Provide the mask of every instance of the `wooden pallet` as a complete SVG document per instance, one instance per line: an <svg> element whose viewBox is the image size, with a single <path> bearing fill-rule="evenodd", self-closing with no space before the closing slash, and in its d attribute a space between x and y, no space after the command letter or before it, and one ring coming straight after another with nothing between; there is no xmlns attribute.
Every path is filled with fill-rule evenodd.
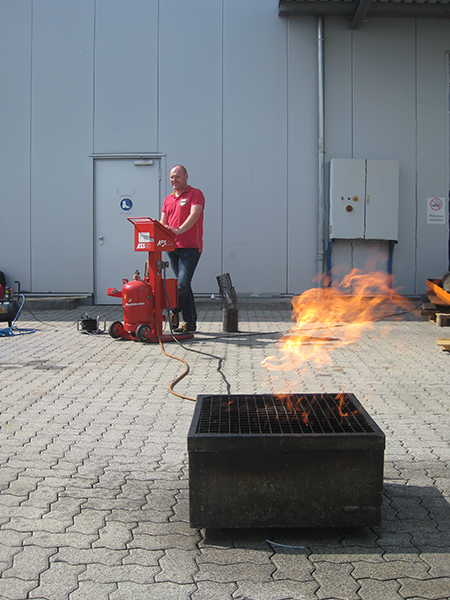
<svg viewBox="0 0 450 600"><path fill-rule="evenodd" d="M450 311L444 310L439 306L422 304L422 316L427 317L429 321L435 323L439 327L445 327L450 326Z"/></svg>
<svg viewBox="0 0 450 600"><path fill-rule="evenodd" d="M439 303L445 305L450 306L450 293L443 289L441 285L441 280L436 279L432 280L427 279L426 282L427 287L433 295L438 297L441 302Z"/></svg>
<svg viewBox="0 0 450 600"><path fill-rule="evenodd" d="M442 280L427 280L428 293L422 298L422 314L428 316L429 320L434 322L441 327L450 325L450 294L443 289L440 284ZM450 351L450 338L438 338L437 343L443 350Z"/></svg>
<svg viewBox="0 0 450 600"><path fill-rule="evenodd" d="M440 338L437 340L437 344L441 346L443 350L448 351L450 351L450 338Z"/></svg>
<svg viewBox="0 0 450 600"><path fill-rule="evenodd" d="M440 280L427 280L427 284L428 292L422 298L422 302L421 309L422 315L428 317L429 321L434 322L438 327L450 326L450 294L440 287Z"/></svg>

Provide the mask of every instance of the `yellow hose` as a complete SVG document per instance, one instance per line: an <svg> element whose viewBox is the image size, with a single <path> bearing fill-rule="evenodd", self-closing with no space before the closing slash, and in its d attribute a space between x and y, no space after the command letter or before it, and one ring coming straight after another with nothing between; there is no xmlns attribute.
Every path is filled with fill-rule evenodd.
<svg viewBox="0 0 450 600"><path fill-rule="evenodd" d="M187 362L183 359L170 354L165 351L164 347L160 338L159 333L156 326L156 331L159 343L163 354L170 358L177 360L181 362L186 366L185 371L172 382L169 387L170 392L174 395L180 398L196 402L196 399L185 395L179 394L173 390L175 385L189 373L189 366Z"/></svg>

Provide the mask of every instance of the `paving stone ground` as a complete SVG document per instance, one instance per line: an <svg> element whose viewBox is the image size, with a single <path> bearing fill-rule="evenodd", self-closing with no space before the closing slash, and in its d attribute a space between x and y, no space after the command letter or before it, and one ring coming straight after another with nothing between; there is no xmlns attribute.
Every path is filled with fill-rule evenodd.
<svg viewBox="0 0 450 600"><path fill-rule="evenodd" d="M380 526L358 529L220 530L190 529L189 520L187 435L195 403L169 393L169 386L185 370L181 363L164 355L159 345L115 340L107 334L90 335L77 330L82 309L23 312L17 326L35 329L35 333L0 337L0 600L335 600L450 599L450 476L449 472L450 354L437 345L437 337L450 337L445 329L409 313L400 321L385 320L375 323L357 340L330 353L330 364L308 361L289 371L270 371L260 363L269 356L281 358L280 339L291 327L291 313L281 307L247 303L239 312L239 333L223 333L221 307L207 303L199 305L199 331L192 342L164 344L165 351L189 362L190 372L174 388L179 394L194 398L201 393L354 392L386 435L383 517ZM108 323L121 318L121 307L89 307L90 315L104 314ZM339 331L327 332L331 343Z"/></svg>

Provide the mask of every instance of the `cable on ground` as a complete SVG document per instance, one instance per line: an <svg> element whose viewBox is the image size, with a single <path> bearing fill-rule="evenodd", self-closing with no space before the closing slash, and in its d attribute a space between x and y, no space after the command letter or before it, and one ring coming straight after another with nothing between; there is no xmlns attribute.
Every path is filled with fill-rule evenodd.
<svg viewBox="0 0 450 600"><path fill-rule="evenodd" d="M188 374L190 369L188 363L183 359L170 354L165 351L162 341L161 341L157 327L155 328L157 335L159 344L164 355L170 358L177 360L185 365L185 371L179 376L169 385L169 389L172 394L183 399L184 399L196 402L196 399L182 394L180 394L174 391L174 386L180 381Z"/></svg>
<svg viewBox="0 0 450 600"><path fill-rule="evenodd" d="M163 280L163 285L168 311L170 332L173 339L185 350L216 359L218 362L218 366L216 370L219 372L227 387L227 393L230 394L231 386L222 371L223 358L221 357L198 350L184 346L177 338L174 334L170 317L171 310L164 275ZM164 354L169 357L184 363L186 368L185 372L172 382L169 387L170 392L176 396L195 402L196 399L178 393L173 390L174 386L186 376L189 372L189 364L183 359L169 354L165 351L158 332L157 330L158 341Z"/></svg>

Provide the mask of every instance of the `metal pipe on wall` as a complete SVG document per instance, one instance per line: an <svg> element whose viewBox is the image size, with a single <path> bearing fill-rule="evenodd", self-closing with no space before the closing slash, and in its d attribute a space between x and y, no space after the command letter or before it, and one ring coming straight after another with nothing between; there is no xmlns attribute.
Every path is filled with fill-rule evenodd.
<svg viewBox="0 0 450 600"><path fill-rule="evenodd" d="M324 138L324 120L325 116L324 111L324 17L319 15L318 20L318 159L319 157L318 170L319 183L318 230L317 266L318 284L322 285L324 270L325 236L325 161Z"/></svg>

